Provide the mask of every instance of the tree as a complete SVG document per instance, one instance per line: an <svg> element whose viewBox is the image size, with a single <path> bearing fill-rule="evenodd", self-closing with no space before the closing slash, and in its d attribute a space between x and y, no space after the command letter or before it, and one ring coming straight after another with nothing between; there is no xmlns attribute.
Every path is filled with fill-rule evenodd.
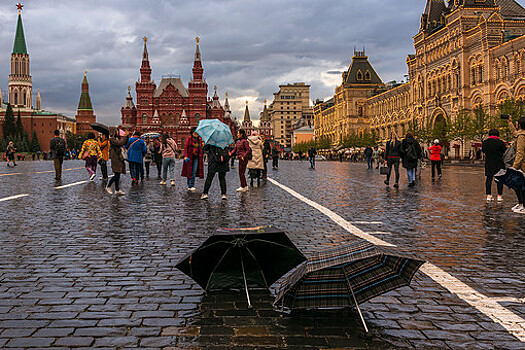
<svg viewBox="0 0 525 350"><path fill-rule="evenodd" d="M503 115L508 115L510 118L510 120L516 122L519 118L525 114L525 107L523 102L512 99L508 99L498 106L499 111L495 119L495 126L500 132L500 137L506 141L510 141L514 138L509 128L507 120L500 117Z"/></svg>
<svg viewBox="0 0 525 350"><path fill-rule="evenodd" d="M485 135L487 135L490 129L496 127L497 123L496 118L487 113L483 107L484 106L477 106L473 111L474 114L472 122L472 128L471 137L475 140L479 141L483 141Z"/></svg>
<svg viewBox="0 0 525 350"><path fill-rule="evenodd" d="M18 114L16 122L15 130L15 134L18 136L22 137L24 132L24 130L21 118L20 110L18 110Z"/></svg>
<svg viewBox="0 0 525 350"><path fill-rule="evenodd" d="M458 112L457 117L450 121L449 131L449 135L451 140L459 141L462 147L464 146L465 142L469 140L473 132L473 123L472 116L471 112L467 109L463 109ZM462 158L462 155L459 156Z"/></svg>
<svg viewBox="0 0 525 350"><path fill-rule="evenodd" d="M325 137L316 140L316 148L319 149L330 149L331 143L329 138Z"/></svg>
<svg viewBox="0 0 525 350"><path fill-rule="evenodd" d="M10 104L8 104L6 110L6 112L3 125L3 132L4 138L10 138L14 136L15 134L16 127L15 126L15 121L14 114L12 108Z"/></svg>
<svg viewBox="0 0 525 350"><path fill-rule="evenodd" d="M432 129L430 126L430 122L425 125L423 123L419 123L415 120L414 120L410 122L409 121L408 132L411 132L414 136L416 138L421 142L425 144L426 144L430 143L433 138L432 137Z"/></svg>
<svg viewBox="0 0 525 350"><path fill-rule="evenodd" d="M32 152L36 152L41 151L41 148L38 139L37 134L35 129L33 132L33 133L31 141L31 145L30 149Z"/></svg>
<svg viewBox="0 0 525 350"><path fill-rule="evenodd" d="M74 134L70 132L66 132L66 137L67 147L70 149L76 149L80 150L84 141L86 140L86 136L79 134Z"/></svg>

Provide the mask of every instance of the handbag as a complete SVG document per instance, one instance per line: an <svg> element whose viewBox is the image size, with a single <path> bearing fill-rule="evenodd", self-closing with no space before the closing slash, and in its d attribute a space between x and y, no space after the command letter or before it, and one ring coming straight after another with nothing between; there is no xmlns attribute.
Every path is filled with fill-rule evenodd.
<svg viewBox="0 0 525 350"><path fill-rule="evenodd" d="M123 161L124 159L124 161L128 159L128 152L125 147L121 147L121 157ZM132 142L128 149L132 147L134 143L138 141L140 139L135 140L133 143Z"/></svg>
<svg viewBox="0 0 525 350"><path fill-rule="evenodd" d="M388 175L388 167L386 166L381 166L379 170L380 170L380 174L383 175Z"/></svg>
<svg viewBox="0 0 525 350"><path fill-rule="evenodd" d="M90 157L90 152L92 148L92 145L90 145L89 148L86 149L82 155L81 159L85 161Z"/></svg>

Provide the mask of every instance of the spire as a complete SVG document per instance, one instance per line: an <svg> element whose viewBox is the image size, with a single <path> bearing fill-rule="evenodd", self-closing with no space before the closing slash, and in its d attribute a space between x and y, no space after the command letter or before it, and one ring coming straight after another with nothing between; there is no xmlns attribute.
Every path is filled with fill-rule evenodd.
<svg viewBox="0 0 525 350"><path fill-rule="evenodd" d="M260 116L260 121L264 122L269 121L270 121L269 113L267 107L267 100L264 100L264 107L262 112Z"/></svg>
<svg viewBox="0 0 525 350"><path fill-rule="evenodd" d="M128 94L126 98L126 103L124 107L126 108L130 108L131 109L135 108L133 101L133 99L131 95L131 86L128 86Z"/></svg>
<svg viewBox="0 0 525 350"><path fill-rule="evenodd" d="M194 61L193 70L193 80L196 81L202 81L203 79L203 70L201 60L201 55L199 47L200 38L196 36L196 48Z"/></svg>
<svg viewBox="0 0 525 350"><path fill-rule="evenodd" d="M148 53L147 48L147 44L146 46L147 41L147 37L144 37L143 40L144 41L143 56L142 60L145 61L149 61Z"/></svg>
<svg viewBox="0 0 525 350"><path fill-rule="evenodd" d="M41 106L41 96L39 91L39 89L37 93L36 104L36 108L37 110L41 110L42 109Z"/></svg>
<svg viewBox="0 0 525 350"><path fill-rule="evenodd" d="M82 90L79 102L78 109L79 110L93 110L91 101L89 93L89 85L87 79L87 71L84 72L84 77L82 82L82 86L81 90Z"/></svg>
<svg viewBox="0 0 525 350"><path fill-rule="evenodd" d="M26 44L23 27L22 21L21 12L23 5L18 3L17 7L19 11L18 14L18 19L15 37L13 49L13 54L17 53L18 54L27 54L27 49Z"/></svg>
<svg viewBox="0 0 525 350"><path fill-rule="evenodd" d="M228 93L226 91L225 96L226 96L224 108L226 112L231 112L231 110L228 97Z"/></svg>
<svg viewBox="0 0 525 350"><path fill-rule="evenodd" d="M151 70L149 62L149 58L147 48L147 37L143 37L144 44L142 62L140 70L141 78L141 82L150 82L151 80Z"/></svg>
<svg viewBox="0 0 525 350"><path fill-rule="evenodd" d="M244 122L248 123L252 120L250 120L250 116L248 106L248 101L246 101L246 104L244 118Z"/></svg>
<svg viewBox="0 0 525 350"><path fill-rule="evenodd" d="M187 124L189 123L186 112L185 113L185 109L184 108L180 117L180 124Z"/></svg>

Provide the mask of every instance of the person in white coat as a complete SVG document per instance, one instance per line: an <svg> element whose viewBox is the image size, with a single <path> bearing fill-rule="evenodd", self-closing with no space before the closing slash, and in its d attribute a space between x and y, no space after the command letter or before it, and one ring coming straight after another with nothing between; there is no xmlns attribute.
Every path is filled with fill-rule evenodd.
<svg viewBox="0 0 525 350"><path fill-rule="evenodd" d="M248 161L247 168L249 170L250 182L250 186L253 187L254 179L257 179L257 186L260 187L260 181L264 167L263 147L264 143L258 133L255 130L249 138L248 136L248 142L251 149L251 159Z"/></svg>

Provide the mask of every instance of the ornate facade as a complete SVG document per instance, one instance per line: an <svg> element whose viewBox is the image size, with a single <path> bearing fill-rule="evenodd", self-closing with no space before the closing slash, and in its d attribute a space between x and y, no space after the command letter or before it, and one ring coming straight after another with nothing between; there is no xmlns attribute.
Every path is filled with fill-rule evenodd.
<svg viewBox="0 0 525 350"><path fill-rule="evenodd" d="M158 86L151 78L152 70L150 66L147 48L147 40L145 37L140 74L140 80L136 82L135 88L137 101L135 106L129 87L125 105L121 108L122 128L129 130L138 130L142 132L154 132L167 133L175 139L179 146L183 147L192 127L197 126L200 119L217 118L230 126L232 132L236 132L236 124L232 118L227 99L224 107L220 104L216 86L214 95L211 99L207 99L208 85L203 77L204 71L202 64L198 37L194 59L192 79L186 88L179 76L163 76Z"/></svg>
<svg viewBox="0 0 525 350"><path fill-rule="evenodd" d="M442 0L427 0L419 31L414 37L415 55L408 55L406 62L408 67L408 82L401 85L392 85L369 90L369 95L364 102L364 125L350 128L356 130L361 130L367 127L376 132L384 140L394 131L399 135L404 134L412 121L421 125L433 125L438 121L453 120L461 109L471 109L481 104L492 114L497 112L498 104L509 98L519 99L525 97L525 9L514 0L450 0L447 4ZM326 130L316 130L316 135L330 135Z"/></svg>

